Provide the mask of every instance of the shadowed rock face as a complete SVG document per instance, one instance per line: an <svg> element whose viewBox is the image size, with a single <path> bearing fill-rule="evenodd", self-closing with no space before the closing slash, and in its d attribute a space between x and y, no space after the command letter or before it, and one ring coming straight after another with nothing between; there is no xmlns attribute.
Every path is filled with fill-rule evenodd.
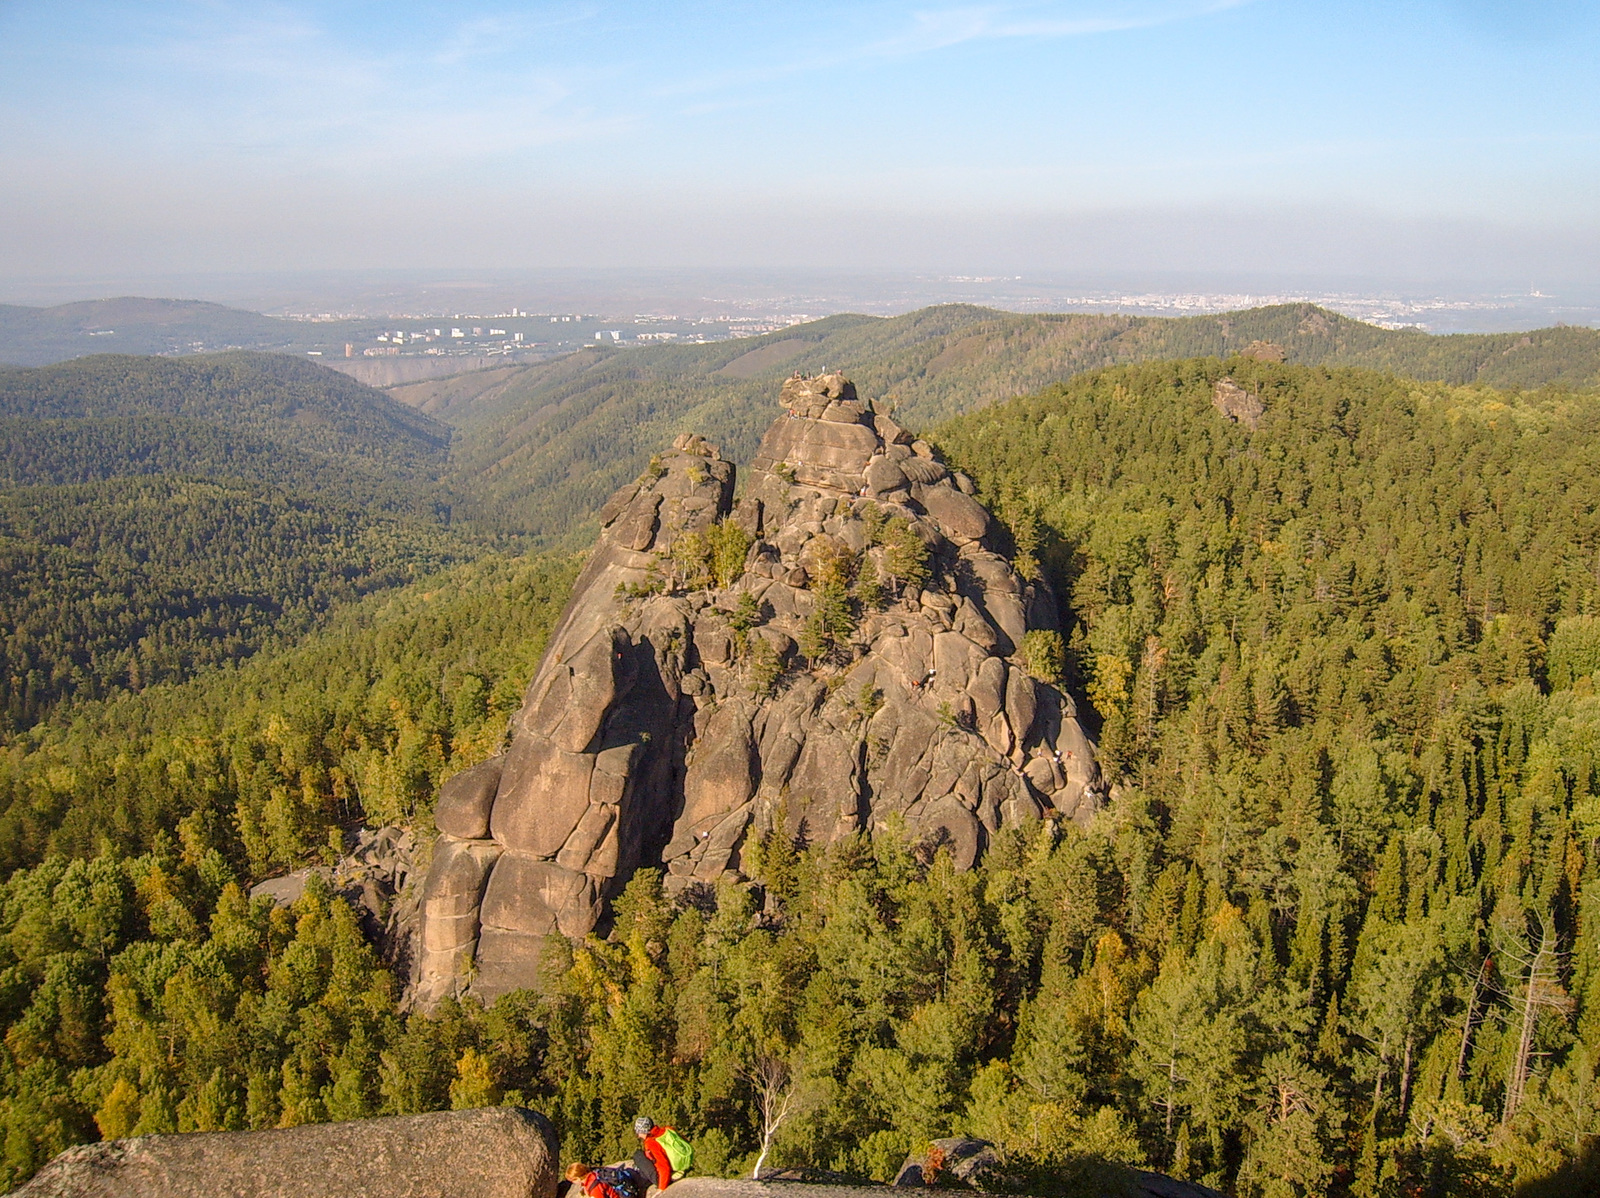
<svg viewBox="0 0 1600 1198"><path fill-rule="evenodd" d="M357 1194L375 1198L554 1198L557 1184L557 1143L553 1127L542 1115L512 1107L306 1125L286 1130L159 1135L83 1145L64 1151L16 1193L31 1198L346 1198Z"/></svg>
<svg viewBox="0 0 1600 1198"><path fill-rule="evenodd" d="M683 437L602 509L602 532L512 725L507 752L445 782L438 807L439 839L423 894L421 943L413 999L424 1006L467 988L486 1001L534 981L544 937L586 935L637 867L665 865L668 892L739 875L743 845L783 820L797 844L823 842L900 823L928 844L947 843L958 865L970 867L997 830L1050 815L1085 820L1100 803L1096 757L1067 694L1028 675L1020 651L1029 629L1055 629L1055 602L1043 583L1023 580L994 548L990 516L931 450L860 399L844 377L789 379L779 400L785 410L763 438L742 501L733 508L734 467L697 437ZM881 603L854 602L854 627L821 662L808 662L797 650L821 594L818 583L842 562L890 583ZM684 550L723 517L738 525L752 543L720 588L683 566ZM921 587L897 583L886 525L927 547L929 576ZM735 614L746 595L758 605L757 627Z"/></svg>

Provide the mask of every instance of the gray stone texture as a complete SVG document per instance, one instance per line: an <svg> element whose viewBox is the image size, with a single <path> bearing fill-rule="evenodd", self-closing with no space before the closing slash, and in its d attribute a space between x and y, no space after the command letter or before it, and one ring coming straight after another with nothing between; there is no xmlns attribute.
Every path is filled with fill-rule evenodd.
<svg viewBox="0 0 1600 1198"><path fill-rule="evenodd" d="M553 1126L540 1114L515 1108L493 1108L311 1125L282 1130L156 1135L77 1146L61 1153L16 1193L30 1198L351 1198L554 1198L558 1181L558 1146Z"/></svg>
<svg viewBox="0 0 1600 1198"><path fill-rule="evenodd" d="M441 788L435 810L435 823L440 831L461 839L481 839L488 836L490 815L504 764L504 756L497 756L448 778Z"/></svg>
<svg viewBox="0 0 1600 1198"><path fill-rule="evenodd" d="M1068 695L1027 675L1017 652L1029 627L1054 628L1055 600L1043 583L1022 580L991 542L992 518L940 461L836 374L785 382L781 413L761 441L737 512L732 503L734 468L701 439L685 436L604 506L602 531L512 726L507 753L445 782L439 806L441 833L423 902L423 962L413 993L422 1006L464 989L486 1000L537 980L538 955L549 935L581 936L604 925L608 903L640 866L665 867L668 892L740 875L744 844L783 822L797 847L903 825L928 853L945 847L963 869L974 863L999 829L1044 818L1088 819L1102 801L1094 751ZM807 663L796 650L830 558L883 559L868 530L875 516L902 516L930 548L930 579L858 614L856 631L827 663ZM676 538L729 516L754 538L741 576L725 589L668 591L666 554ZM769 693L752 675L753 648L765 641L783 670ZM762 622L738 634L729 619L746 593L758 600Z"/></svg>

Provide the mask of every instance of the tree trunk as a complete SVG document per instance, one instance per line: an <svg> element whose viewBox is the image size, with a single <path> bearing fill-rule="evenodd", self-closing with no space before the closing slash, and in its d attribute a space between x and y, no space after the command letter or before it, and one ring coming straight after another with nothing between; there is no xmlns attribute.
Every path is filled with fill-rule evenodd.
<svg viewBox="0 0 1600 1198"><path fill-rule="evenodd" d="M1413 1035L1408 1033L1405 1043L1399 1099L1401 1120L1404 1120L1408 1109L1410 1078L1413 1052Z"/></svg>
<svg viewBox="0 0 1600 1198"><path fill-rule="evenodd" d="M1487 973L1492 957L1486 956L1479 974L1474 977L1469 996L1455 1070L1455 1077L1459 1080L1464 1078L1472 1024L1474 1019L1479 988Z"/></svg>
<svg viewBox="0 0 1600 1198"><path fill-rule="evenodd" d="M1175 1060L1169 1060L1169 1082L1165 1115L1165 1131L1167 1143L1170 1145L1172 1141L1172 1127L1175 1102Z"/></svg>
<svg viewBox="0 0 1600 1198"><path fill-rule="evenodd" d="M1527 983L1522 1001L1522 1012L1517 1048L1510 1065L1502 1124L1509 1123L1519 1107L1525 1091L1534 1032L1536 1028L1538 1009L1542 1001L1540 994L1545 959L1549 955L1551 936L1548 928L1542 928L1540 946L1528 966Z"/></svg>
<svg viewBox="0 0 1600 1198"><path fill-rule="evenodd" d="M1378 1126L1387 1061L1388 1042L1386 1035L1379 1048L1377 1072L1374 1085L1370 1123L1375 1130Z"/></svg>

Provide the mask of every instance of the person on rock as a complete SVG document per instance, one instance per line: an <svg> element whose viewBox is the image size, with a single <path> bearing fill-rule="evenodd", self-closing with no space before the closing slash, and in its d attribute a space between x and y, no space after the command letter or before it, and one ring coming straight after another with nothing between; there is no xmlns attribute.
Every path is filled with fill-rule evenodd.
<svg viewBox="0 0 1600 1198"><path fill-rule="evenodd" d="M576 1185L583 1198L644 1198L647 1186L644 1176L626 1165L592 1167L580 1162L570 1163L565 1172L566 1179Z"/></svg>
<svg viewBox="0 0 1600 1198"><path fill-rule="evenodd" d="M634 1158L634 1167L647 1180L653 1179L658 1188L664 1190L673 1181L681 1179L692 1165L693 1153L690 1144L672 1128L657 1126L651 1118L641 1115L634 1122L634 1131L642 1143Z"/></svg>

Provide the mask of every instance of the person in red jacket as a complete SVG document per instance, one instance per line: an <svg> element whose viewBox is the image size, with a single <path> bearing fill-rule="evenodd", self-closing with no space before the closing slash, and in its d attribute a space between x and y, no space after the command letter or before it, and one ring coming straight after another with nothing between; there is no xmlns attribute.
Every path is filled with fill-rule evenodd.
<svg viewBox="0 0 1600 1198"><path fill-rule="evenodd" d="M643 1198L646 1187L645 1179L634 1170L624 1166L616 1166L592 1168L588 1165L580 1162L572 1162L565 1171L565 1178L577 1187L577 1191L585 1198Z"/></svg>
<svg viewBox="0 0 1600 1198"><path fill-rule="evenodd" d="M657 1185L662 1191L669 1186L672 1179L673 1171L670 1161L658 1138L665 1129L654 1125L653 1120L641 1114L634 1122L634 1131L641 1141L641 1148L635 1153L634 1167L643 1177Z"/></svg>

